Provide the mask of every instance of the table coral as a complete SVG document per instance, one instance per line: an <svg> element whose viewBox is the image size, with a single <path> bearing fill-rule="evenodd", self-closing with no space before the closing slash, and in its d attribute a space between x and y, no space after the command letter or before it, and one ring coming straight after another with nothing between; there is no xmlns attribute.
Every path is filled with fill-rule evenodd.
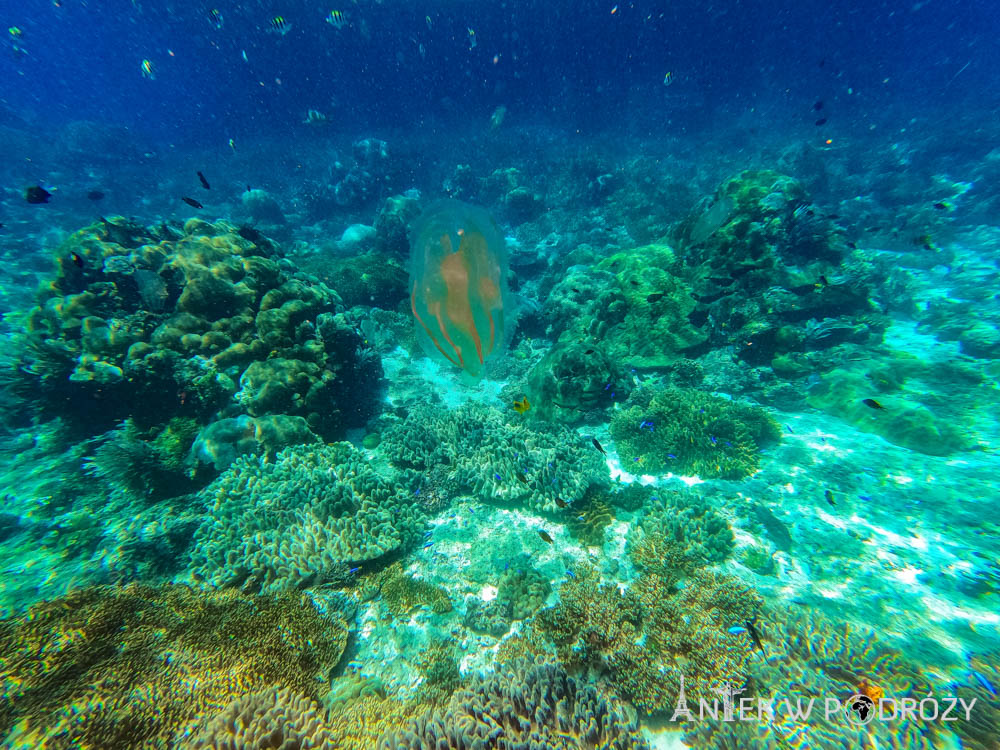
<svg viewBox="0 0 1000 750"><path fill-rule="evenodd" d="M347 645L346 623L321 617L312 605L294 595L247 596L234 591L201 593L182 586L152 587L134 584L122 588L102 586L78 590L60 599L39 604L20 617L0 622L0 652L5 656L0 667L5 699L0 705L0 731L18 746L61 748L170 747L205 714L218 710L239 696L276 685L314 699Z"/></svg>
<svg viewBox="0 0 1000 750"><path fill-rule="evenodd" d="M207 503L208 516L196 534L192 562L197 576L216 585L248 585L272 589L303 587L345 575L351 564L379 558L415 542L420 533L422 515L408 494L383 479L349 443L339 443L317 448L297 446L280 452L275 461L242 456L201 495Z"/></svg>
<svg viewBox="0 0 1000 750"><path fill-rule="evenodd" d="M458 750L475 747L500 747L519 750L641 750L647 747L638 730L638 725L619 702L603 694L594 686L569 677L563 669L553 664L521 662L476 681L455 693L446 709L428 713L409 722L403 729L387 733L379 741L377 750Z"/></svg>
<svg viewBox="0 0 1000 750"><path fill-rule="evenodd" d="M669 388L659 391L637 391L627 407L616 412L611 421L610 430L619 454L627 464L637 463L646 474L670 472L707 478L738 479L756 472L760 462L759 447L778 441L781 435L780 426L762 409L690 389Z"/></svg>

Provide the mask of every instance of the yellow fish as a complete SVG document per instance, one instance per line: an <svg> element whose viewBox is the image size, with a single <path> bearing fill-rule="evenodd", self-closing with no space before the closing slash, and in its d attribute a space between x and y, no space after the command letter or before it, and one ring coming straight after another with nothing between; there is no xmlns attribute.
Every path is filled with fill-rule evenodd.
<svg viewBox="0 0 1000 750"><path fill-rule="evenodd" d="M141 70L143 77L153 80L155 76L153 65L150 60L144 59L141 63Z"/></svg>
<svg viewBox="0 0 1000 750"><path fill-rule="evenodd" d="M531 406L526 396L519 401L513 401L513 407L516 412L520 414L523 414L531 408Z"/></svg>

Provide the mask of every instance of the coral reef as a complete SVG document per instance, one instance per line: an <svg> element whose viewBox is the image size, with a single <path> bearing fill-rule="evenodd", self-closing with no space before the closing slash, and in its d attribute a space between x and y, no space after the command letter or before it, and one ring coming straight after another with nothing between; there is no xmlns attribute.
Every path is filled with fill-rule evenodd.
<svg viewBox="0 0 1000 750"><path fill-rule="evenodd" d="M378 407L382 364L353 327L334 314L341 303L335 292L294 272L259 232L191 218L181 230L165 225L147 228L117 217L100 221L71 235L57 250L58 270L55 279L38 292L38 305L28 313L20 340L18 370L32 401L48 414L57 413L86 430L100 432L129 417L142 429L164 424L173 417L192 417L203 425L222 407L235 407L252 415L283 414L303 416L315 432L329 439L339 437L348 426L362 426Z"/></svg>
<svg viewBox="0 0 1000 750"><path fill-rule="evenodd" d="M519 505L554 513L568 513L570 507L561 509L557 499L571 506L593 488L598 489L607 485L607 469L599 453L581 441L578 435L564 428L544 425L530 426L520 421L511 424L498 409L471 403L453 411L427 406L414 407L403 421L389 424L382 432L381 452L398 467L416 470L427 485L445 489L446 494L468 493L488 501Z"/></svg>
<svg viewBox="0 0 1000 750"><path fill-rule="evenodd" d="M312 585L344 576L351 564L377 559L404 548L420 535L422 515L406 493L381 477L349 443L339 443L316 448L298 446L281 451L274 462L242 456L203 493L209 515L195 536L192 560L196 576L215 585L234 585L271 590Z"/></svg>
<svg viewBox="0 0 1000 750"><path fill-rule="evenodd" d="M404 574L402 564L398 562L387 567L376 576L374 584L380 592L383 604L393 617L407 617L414 608L424 606L439 614L451 611L452 605L446 591L424 580L419 580Z"/></svg>
<svg viewBox="0 0 1000 750"><path fill-rule="evenodd" d="M201 593L181 586L152 587L133 584L126 587L96 587L78 590L57 600L36 605L24 615L0 622L0 650L4 655L1 674L7 698L0 704L0 731L22 746L60 748L173 747L198 717L226 705L240 696L279 685L290 691L282 694L296 711L316 697L343 652L348 638L345 622L321 617L312 605L293 595L247 596L234 591Z"/></svg>
<svg viewBox="0 0 1000 750"><path fill-rule="evenodd" d="M521 620L530 617L543 605L552 589L548 579L531 566L528 560L524 560L507 569L501 576L497 592L496 600L509 614L512 619Z"/></svg>
<svg viewBox="0 0 1000 750"><path fill-rule="evenodd" d="M191 458L197 463L211 464L220 473L230 466L241 455L262 455L272 458L282 449L290 446L317 442L318 438L309 428L305 418L282 415L269 415L255 418L247 415L217 420L200 430L191 447Z"/></svg>
<svg viewBox="0 0 1000 750"><path fill-rule="evenodd" d="M521 662L479 680L456 692L446 709L432 712L410 721L404 729L387 733L379 741L377 750L458 750L475 747L501 747L516 750L639 750L648 747L640 736L636 722L617 701L600 693L596 687L569 677L564 670L553 664Z"/></svg>
<svg viewBox="0 0 1000 750"><path fill-rule="evenodd" d="M713 510L708 501L688 491L660 491L657 497L649 490L650 500L646 503L642 519L630 526L625 549L635 564L643 570L669 582L675 582L700 567L726 560L732 552L734 545L733 533L725 519Z"/></svg>
<svg viewBox="0 0 1000 750"><path fill-rule="evenodd" d="M668 388L660 391L644 390L636 391L626 408L616 411L610 423L610 431L619 454L626 463L636 463L643 473L671 472L710 478L737 479L756 472L760 462L760 447L780 440L780 427L763 409L746 405L691 389Z"/></svg>
<svg viewBox="0 0 1000 750"><path fill-rule="evenodd" d="M744 684L754 647L746 635L731 635L726 628L754 618L763 602L757 593L737 581L705 571L697 571L679 589L656 575L645 575L628 590L600 583L594 570L577 569L573 577L560 587L560 603L537 614L535 627L555 643L560 660L569 666L588 666L605 675L615 689L646 713L660 712L672 706L680 687L680 676L683 672L688 699L712 699L712 689L725 682Z"/></svg>

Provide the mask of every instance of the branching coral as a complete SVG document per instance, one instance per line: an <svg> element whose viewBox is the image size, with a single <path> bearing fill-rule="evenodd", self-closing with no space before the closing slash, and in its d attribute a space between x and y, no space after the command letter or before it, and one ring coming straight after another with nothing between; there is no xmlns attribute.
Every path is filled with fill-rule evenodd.
<svg viewBox="0 0 1000 750"><path fill-rule="evenodd" d="M277 684L314 699L347 643L346 623L321 617L312 605L292 595L252 597L233 592L200 593L184 587L170 586L155 588L133 584L124 588L98 587L78 590L58 600L37 605L21 617L0 622L0 671L6 699L0 704L0 735L14 728L13 738L23 746L61 748L172 747L196 717L225 705L239 696Z"/></svg>
<svg viewBox="0 0 1000 750"><path fill-rule="evenodd" d="M639 750L648 747L639 735L637 723L617 701L602 694L592 685L577 681L556 665L522 662L479 680L455 693L446 710L429 713L410 721L404 729L388 733L379 740L378 750L458 750L481 747L509 748L513 750Z"/></svg>
<svg viewBox="0 0 1000 750"><path fill-rule="evenodd" d="M420 533L421 514L404 491L383 479L349 443L339 443L315 449L299 446L280 452L273 463L258 458L242 457L202 494L207 501L209 516L197 532L192 557L197 575L217 585L249 585L271 589L308 586L342 574L352 563L380 558L413 542Z"/></svg>
<svg viewBox="0 0 1000 750"><path fill-rule="evenodd" d="M610 430L619 454L628 464L637 463L643 471L651 473L672 472L710 478L738 479L756 472L760 461L759 447L779 440L781 433L778 424L760 408L742 404L694 390L670 388L657 392L636 391L629 406L616 412L611 421Z"/></svg>

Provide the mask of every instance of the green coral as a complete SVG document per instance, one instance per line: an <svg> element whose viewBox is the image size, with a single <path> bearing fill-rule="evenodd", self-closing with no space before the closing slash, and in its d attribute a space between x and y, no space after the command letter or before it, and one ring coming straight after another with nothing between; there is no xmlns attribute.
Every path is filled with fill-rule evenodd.
<svg viewBox="0 0 1000 750"><path fill-rule="evenodd" d="M600 454L582 441L576 433L562 427L527 424L512 410L506 414L494 408L469 403L454 411L424 406L414 407L403 421L390 424L383 430L379 452L398 467L419 471L425 483L437 492L471 494L483 500L506 504L526 506L536 510L564 514L590 490L605 487L608 482L607 468Z"/></svg>
<svg viewBox="0 0 1000 750"><path fill-rule="evenodd" d="M683 673L688 700L712 699L713 689L726 682L742 685L746 680L754 646L746 635L729 634L728 627L755 618L763 602L757 593L735 580L704 571L695 572L679 589L658 575L645 575L628 590L600 583L595 571L577 568L572 578L560 586L560 603L537 614L534 626L553 641L561 661L567 665L594 668L644 712L652 713L673 707Z"/></svg>
<svg viewBox="0 0 1000 750"><path fill-rule="evenodd" d="M567 423L601 421L601 417L616 403L626 399L632 390L631 380L625 377L622 366L609 356L604 345L597 343L564 342L555 345L532 369L528 376L528 391L533 408L532 415L537 418Z"/></svg>
<svg viewBox="0 0 1000 750"><path fill-rule="evenodd" d="M908 392L877 399L884 408L880 409L873 408L864 403L874 395L871 380L851 372L836 371L822 375L821 381L810 389L807 399L809 405L845 420L860 430L877 434L894 444L930 455L946 456L970 447L973 439L968 423L959 414L940 415L941 403L936 411L918 402L916 394ZM887 386L895 390L898 386L888 382Z"/></svg>
<svg viewBox="0 0 1000 750"><path fill-rule="evenodd" d="M637 471L654 474L668 472L711 478L738 479L756 472L760 463L760 447L778 441L781 435L780 426L762 409L690 389L669 388L661 391L637 392L628 406L616 412L611 421L610 430L619 454L628 466L637 465Z"/></svg>
<svg viewBox="0 0 1000 750"><path fill-rule="evenodd" d="M635 564L646 572L671 582L676 581L701 567L726 560L732 553L734 542L732 530L726 520L716 512L705 499L692 493L676 491L670 492L660 491L657 497L651 497L640 520L631 525L626 542L626 551Z"/></svg>
<svg viewBox="0 0 1000 750"><path fill-rule="evenodd" d="M288 587L303 587L342 577L353 563L378 559L403 548L418 538L423 518L406 492L383 479L349 443L338 443L316 448L297 446L280 452L275 461L241 456L215 483L201 493L209 515L196 533L192 561L197 576L216 585L242 585L277 590Z"/></svg>
<svg viewBox="0 0 1000 750"><path fill-rule="evenodd" d="M447 593L441 588L427 581L414 578L403 573L402 565L398 562L389 566L377 576L376 583L381 593L382 600L389 612L396 617L408 616L415 607L426 606L436 613L441 614L451 611L452 605Z"/></svg>
<svg viewBox="0 0 1000 750"><path fill-rule="evenodd" d="M549 580L534 568L526 563L509 567L501 576L496 599L500 605L506 609L512 619L520 620L528 618L544 604L552 589Z"/></svg>
<svg viewBox="0 0 1000 750"><path fill-rule="evenodd" d="M182 586L153 587L135 584L124 587L81 588L59 599L34 606L22 616L0 621L0 678L7 697L0 705L0 733L22 746L59 748L176 747L195 718L246 694L278 684L315 700L348 642L345 622L321 617L313 606L296 595L249 596L233 591L198 592Z"/></svg>

